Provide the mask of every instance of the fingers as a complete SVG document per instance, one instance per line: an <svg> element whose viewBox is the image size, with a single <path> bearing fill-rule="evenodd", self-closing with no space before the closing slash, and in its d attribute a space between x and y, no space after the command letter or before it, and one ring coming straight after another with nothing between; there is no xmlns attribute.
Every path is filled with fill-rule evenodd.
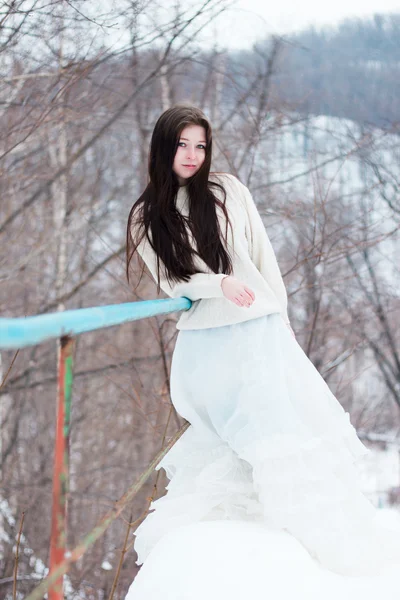
<svg viewBox="0 0 400 600"><path fill-rule="evenodd" d="M254 300L254 294L250 294L248 291L244 290L244 291L239 293L236 297L237 303L239 306L243 306L250 307Z"/></svg>
<svg viewBox="0 0 400 600"><path fill-rule="evenodd" d="M253 291L249 288L245 287L244 290L241 295L245 305L247 306L251 306L255 299L255 295Z"/></svg>
<svg viewBox="0 0 400 600"><path fill-rule="evenodd" d="M250 306L251 302L251 300L248 296L248 294L242 293L240 293L239 298L240 296L241 306L246 306L246 307Z"/></svg>
<svg viewBox="0 0 400 600"><path fill-rule="evenodd" d="M251 304L253 303L255 298L254 293L250 293L251 290L248 291L247 288L243 293L244 299Z"/></svg>
<svg viewBox="0 0 400 600"><path fill-rule="evenodd" d="M254 290L252 290L246 286L244 286L245 291L246 291L248 295L249 294L253 301L255 300L255 295L253 291Z"/></svg>
<svg viewBox="0 0 400 600"><path fill-rule="evenodd" d="M224 292L225 296L230 300L240 307L250 307L253 303L255 299L255 293L241 282L233 278L225 277L222 283L227 282ZM230 284L228 287L228 283Z"/></svg>

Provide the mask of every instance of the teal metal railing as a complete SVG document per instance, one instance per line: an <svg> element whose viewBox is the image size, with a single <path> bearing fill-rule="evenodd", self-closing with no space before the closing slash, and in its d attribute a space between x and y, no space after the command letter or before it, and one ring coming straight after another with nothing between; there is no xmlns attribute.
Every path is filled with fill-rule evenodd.
<svg viewBox="0 0 400 600"><path fill-rule="evenodd" d="M22 318L0 318L0 349L17 349L38 344L45 341L62 337L66 335L72 337L83 333L159 315L190 309L191 300L184 298L145 301L88 308Z"/></svg>
<svg viewBox="0 0 400 600"><path fill-rule="evenodd" d="M58 364L57 409L53 475L51 536L50 541L50 574L25 600L40 600L47 591L49 600L60 600L64 599L63 588L63 575L67 573L72 562L76 562L84 553L106 530L113 520L119 516L125 506L134 496L163 457L187 428L187 422L180 430L157 455L137 481L132 484L125 494L73 551L66 554L66 512L69 487L69 443L73 372L74 337L81 334L154 316L187 310L191 307L191 301L186 298L179 298L136 302L80 309L23 318L0 318L0 349L19 349L58 338Z"/></svg>

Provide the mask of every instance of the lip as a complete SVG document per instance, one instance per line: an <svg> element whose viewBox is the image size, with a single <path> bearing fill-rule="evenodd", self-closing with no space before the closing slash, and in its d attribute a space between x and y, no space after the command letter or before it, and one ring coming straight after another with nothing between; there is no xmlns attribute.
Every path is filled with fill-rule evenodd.
<svg viewBox="0 0 400 600"><path fill-rule="evenodd" d="M182 165L183 167L192 169L197 167L195 166L197 165Z"/></svg>

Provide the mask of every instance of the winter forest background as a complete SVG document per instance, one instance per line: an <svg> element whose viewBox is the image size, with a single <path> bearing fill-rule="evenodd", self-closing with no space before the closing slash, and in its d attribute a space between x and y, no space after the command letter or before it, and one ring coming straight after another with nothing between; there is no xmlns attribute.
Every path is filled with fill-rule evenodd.
<svg viewBox="0 0 400 600"><path fill-rule="evenodd" d="M299 342L347 411L362 438L381 441L373 447L391 448L391 477L372 486L367 476L369 491L375 502L396 502L400 473L396 440L400 427L400 195L400 13L348 20L334 27L308 30L280 37L268 35L250 50L224 50L215 43L201 44L201 35L229 5L223 0L176 4L166 13L155 2L121 0L114 5L58 0L11 0L0 8L0 313L4 317L40 314L57 310L156 298L156 287L147 275L134 293L124 275L125 226L129 209L145 186L147 153L152 128L161 111L178 101L190 101L203 108L213 123L215 140L214 169L233 172L252 190L278 258L289 295L289 314ZM77 341L73 397L68 545L72 548L134 481L161 446L164 434L172 435L182 423L176 413L166 426L170 409L169 368L176 335L176 314L82 335ZM48 563L56 383L56 343L48 343L16 353L3 351L0 408L0 597L11 597L15 539L21 516L25 512L18 585L21 597L34 587ZM151 494L163 495L166 481L162 471L154 493L155 476L149 480L132 505L70 572L71 597L109 598L127 527L145 512ZM114 598L123 598L136 572L133 527ZM133 286L141 265L134 261Z"/></svg>

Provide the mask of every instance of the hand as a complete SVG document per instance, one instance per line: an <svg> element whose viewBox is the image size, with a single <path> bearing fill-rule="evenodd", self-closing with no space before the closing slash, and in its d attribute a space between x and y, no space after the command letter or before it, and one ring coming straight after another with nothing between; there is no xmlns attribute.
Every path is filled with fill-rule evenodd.
<svg viewBox="0 0 400 600"><path fill-rule="evenodd" d="M255 299L255 295L253 291L243 283L234 277L232 276L227 276L222 279L221 285L223 293L226 298L234 303L238 306L243 307L250 307Z"/></svg>

